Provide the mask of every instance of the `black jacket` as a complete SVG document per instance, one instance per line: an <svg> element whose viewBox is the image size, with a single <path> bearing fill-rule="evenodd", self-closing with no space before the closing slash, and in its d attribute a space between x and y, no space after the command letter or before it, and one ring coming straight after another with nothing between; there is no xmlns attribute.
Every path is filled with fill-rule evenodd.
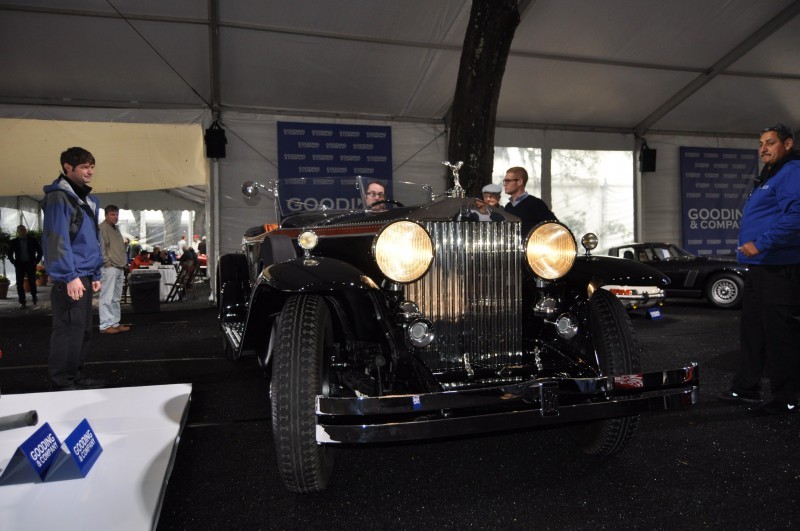
<svg viewBox="0 0 800 531"><path fill-rule="evenodd" d="M29 236L25 239L28 243L28 255L34 257L33 264L38 264L42 257L42 249L38 239ZM14 265L19 261L22 242L20 238L13 238L10 243L9 261Z"/></svg>

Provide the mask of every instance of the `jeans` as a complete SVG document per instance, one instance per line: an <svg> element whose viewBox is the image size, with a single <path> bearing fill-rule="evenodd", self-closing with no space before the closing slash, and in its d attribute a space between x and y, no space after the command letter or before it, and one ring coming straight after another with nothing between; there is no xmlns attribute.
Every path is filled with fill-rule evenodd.
<svg viewBox="0 0 800 531"><path fill-rule="evenodd" d="M99 306L100 330L104 330L110 327L115 327L119 325L121 316L120 303L121 296L124 283L124 274L123 270L113 267L104 267L102 270L102 276L101 281L102 285L99 297Z"/></svg>

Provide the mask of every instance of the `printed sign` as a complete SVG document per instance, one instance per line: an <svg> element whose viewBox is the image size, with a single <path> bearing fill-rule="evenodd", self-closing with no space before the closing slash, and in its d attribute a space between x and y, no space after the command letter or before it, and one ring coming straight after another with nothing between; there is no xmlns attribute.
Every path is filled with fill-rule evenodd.
<svg viewBox="0 0 800 531"><path fill-rule="evenodd" d="M279 159L278 168L281 196L281 209L284 215L293 212L323 208L344 209L359 209L363 207L354 177L361 176L389 182L392 176L391 126L381 126L307 123L303 122L277 122L278 153Z"/></svg>
<svg viewBox="0 0 800 531"><path fill-rule="evenodd" d="M81 476L85 477L102 452L102 448L95 433L89 424L88 420L84 418L82 421L65 440L64 443L70 453L71 458Z"/></svg>
<svg viewBox="0 0 800 531"><path fill-rule="evenodd" d="M751 188L753 180L758 174L758 150L746 149L680 147L683 247L692 253L703 256L735 256L738 240L739 224L745 199Z"/></svg>
<svg viewBox="0 0 800 531"><path fill-rule="evenodd" d="M0 482L4 484L35 481L43 481L60 455L64 453L61 449L61 443L48 423L45 423L18 447L0 478Z"/></svg>

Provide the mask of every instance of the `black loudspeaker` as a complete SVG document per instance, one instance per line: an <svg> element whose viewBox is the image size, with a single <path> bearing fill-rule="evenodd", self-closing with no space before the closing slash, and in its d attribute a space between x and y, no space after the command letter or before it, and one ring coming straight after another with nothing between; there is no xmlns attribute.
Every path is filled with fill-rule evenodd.
<svg viewBox="0 0 800 531"><path fill-rule="evenodd" d="M641 173L653 172L656 171L656 160L657 150L653 149L649 149L645 143L642 148L640 152L640 156L639 161L640 163L639 168Z"/></svg>
<svg viewBox="0 0 800 531"><path fill-rule="evenodd" d="M206 129L204 138L206 146L206 154L207 158L217 159L226 157L226 147L227 141L224 129L215 121L210 128Z"/></svg>

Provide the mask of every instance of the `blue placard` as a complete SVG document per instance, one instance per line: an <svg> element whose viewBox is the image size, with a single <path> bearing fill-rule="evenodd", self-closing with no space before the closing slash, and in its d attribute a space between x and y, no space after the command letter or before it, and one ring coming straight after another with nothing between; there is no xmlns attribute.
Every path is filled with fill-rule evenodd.
<svg viewBox="0 0 800 531"><path fill-rule="evenodd" d="M751 149L680 147L683 248L700 256L724 256L735 257L738 240L739 225L743 205L754 179L758 174L758 151Z"/></svg>
<svg viewBox="0 0 800 531"><path fill-rule="evenodd" d="M48 423L44 423L34 434L27 438L17 449L0 477L0 483L6 484L27 483L33 481L44 481L47 475L60 456L65 453L61 449L61 443Z"/></svg>
<svg viewBox="0 0 800 531"><path fill-rule="evenodd" d="M647 310L647 315L649 319L654 320L658 320L663 318L660 308L656 307L652 307Z"/></svg>
<svg viewBox="0 0 800 531"><path fill-rule="evenodd" d="M332 124L301 122L277 122L278 153L279 157L278 172L282 187L281 206L284 213L302 210L314 210L318 208L353 209L362 208L361 198L355 186L355 176L361 176L390 183L392 176L392 150L391 127L349 124Z"/></svg>
<svg viewBox="0 0 800 531"><path fill-rule="evenodd" d="M70 454L72 460L77 467L77 471L84 477L86 476L102 452L102 448L96 435L85 417L81 422L64 441L64 443Z"/></svg>

